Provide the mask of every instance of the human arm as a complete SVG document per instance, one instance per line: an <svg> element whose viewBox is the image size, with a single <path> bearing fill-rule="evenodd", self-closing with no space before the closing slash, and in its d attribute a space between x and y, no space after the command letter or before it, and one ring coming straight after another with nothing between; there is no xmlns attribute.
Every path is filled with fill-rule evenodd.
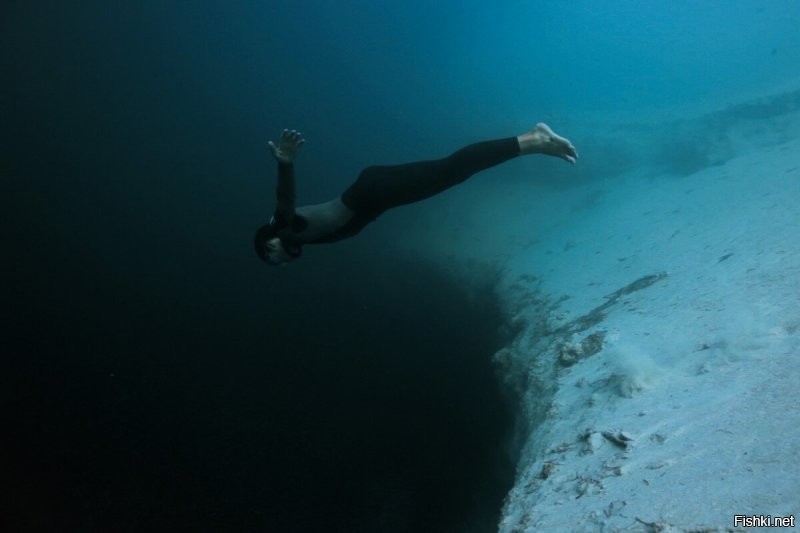
<svg viewBox="0 0 800 533"><path fill-rule="evenodd" d="M268 143L273 155L278 163L278 179L276 191L277 206L276 212L287 224L291 225L295 212L295 183L293 162L297 155L300 147L305 141L300 132L293 130L284 129L277 145L271 141Z"/></svg>

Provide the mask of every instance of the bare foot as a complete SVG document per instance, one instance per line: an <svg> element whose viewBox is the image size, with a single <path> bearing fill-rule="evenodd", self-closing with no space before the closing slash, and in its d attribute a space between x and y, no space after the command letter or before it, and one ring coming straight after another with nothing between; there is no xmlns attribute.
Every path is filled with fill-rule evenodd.
<svg viewBox="0 0 800 533"><path fill-rule="evenodd" d="M576 149L569 140L554 133L550 127L543 123L539 123L530 131L517 137L520 148L521 155L539 153L558 157L574 164L578 156Z"/></svg>

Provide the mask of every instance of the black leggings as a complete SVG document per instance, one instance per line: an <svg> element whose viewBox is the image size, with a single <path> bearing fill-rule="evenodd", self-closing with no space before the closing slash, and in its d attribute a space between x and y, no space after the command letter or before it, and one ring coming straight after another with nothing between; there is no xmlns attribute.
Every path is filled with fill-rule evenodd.
<svg viewBox="0 0 800 533"><path fill-rule="evenodd" d="M370 166L363 170L355 183L342 194L342 202L349 208L358 214L371 220L391 208L419 201L428 198L464 181L476 173L502 163L519 155L519 145L515 136L504 139L476 143L461 149L443 159L388 166Z"/></svg>

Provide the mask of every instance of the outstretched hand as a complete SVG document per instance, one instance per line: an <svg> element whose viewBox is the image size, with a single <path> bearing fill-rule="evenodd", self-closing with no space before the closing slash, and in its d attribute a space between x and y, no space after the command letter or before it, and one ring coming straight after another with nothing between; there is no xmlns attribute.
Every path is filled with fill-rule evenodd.
<svg viewBox="0 0 800 533"><path fill-rule="evenodd" d="M280 163L290 164L294 161L299 151L300 147L305 141L301 133L295 130L284 129L281 134L278 146L270 140L268 143L274 156Z"/></svg>

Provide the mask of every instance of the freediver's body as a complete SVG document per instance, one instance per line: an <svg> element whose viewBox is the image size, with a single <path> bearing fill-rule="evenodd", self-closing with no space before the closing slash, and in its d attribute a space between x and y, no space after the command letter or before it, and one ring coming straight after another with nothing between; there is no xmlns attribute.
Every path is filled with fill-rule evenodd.
<svg viewBox="0 0 800 533"><path fill-rule="evenodd" d="M515 137L475 143L465 147L442 159L387 166L371 166L364 169L356 181L340 196L323 204L295 207L294 162L305 139L297 130L283 130L278 144L269 141L269 147L278 164L278 180L276 192L277 205L271 220L257 231L254 242L257 254L266 262L273 265L283 265L301 256L303 245L333 242L354 236L381 214L392 208L426 199L464 181L476 173L521 155L540 154L558 157L574 164L578 156L575 148L569 140L558 135L546 124L539 123L531 130Z"/></svg>

